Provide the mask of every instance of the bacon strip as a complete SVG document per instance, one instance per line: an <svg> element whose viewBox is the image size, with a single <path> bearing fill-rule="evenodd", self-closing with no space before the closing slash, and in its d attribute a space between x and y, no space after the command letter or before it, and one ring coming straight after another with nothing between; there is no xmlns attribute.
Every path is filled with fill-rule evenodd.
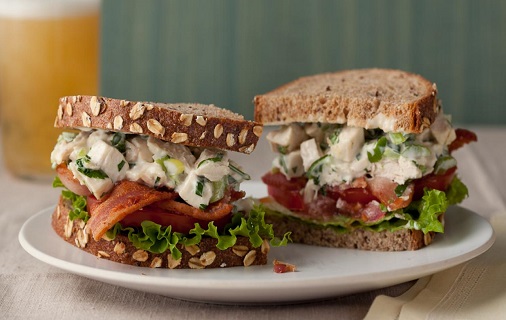
<svg viewBox="0 0 506 320"><path fill-rule="evenodd" d="M164 200L170 200L175 198L177 194L173 192L162 192L135 182L124 180L116 185L107 199L94 206L90 206L88 209L91 216L87 223L87 227L92 233L93 238L97 241L111 228L126 216L150 204Z"/></svg>
<svg viewBox="0 0 506 320"><path fill-rule="evenodd" d="M185 203L174 201L176 200L169 200L167 201L163 201L157 204L159 207L169 211L175 212L201 220L208 221L212 221L217 220L224 217L230 213L234 206L228 203L220 202L214 203L208 206L205 211L191 206Z"/></svg>

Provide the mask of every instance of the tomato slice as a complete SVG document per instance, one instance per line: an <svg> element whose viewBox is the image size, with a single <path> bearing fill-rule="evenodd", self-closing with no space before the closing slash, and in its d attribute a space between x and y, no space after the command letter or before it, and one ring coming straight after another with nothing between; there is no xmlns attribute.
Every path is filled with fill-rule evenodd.
<svg viewBox="0 0 506 320"><path fill-rule="evenodd" d="M456 139L449 145L449 151L451 152L459 148L468 143L477 141L477 135L473 132L469 130L459 128L455 130L456 135Z"/></svg>
<svg viewBox="0 0 506 320"><path fill-rule="evenodd" d="M285 190L277 186L267 185L268 192L269 196L273 198L280 204L287 208L287 209L297 211L301 211L305 210L305 205L302 193L301 194L301 189L295 190Z"/></svg>
<svg viewBox="0 0 506 320"><path fill-rule="evenodd" d="M413 200L417 200L423 196L425 188L438 190L443 191L447 190L455 175L457 167L454 167L449 169L445 172L441 174L437 175L433 173L423 177L414 181L415 185Z"/></svg>
<svg viewBox="0 0 506 320"><path fill-rule="evenodd" d="M387 178L379 177L375 177L375 178L368 180L368 186L372 194L378 198L381 203L387 206L389 210L396 210L408 206L411 202L413 197L414 189L414 184L408 184L403 192L401 197L397 196L396 189L399 185Z"/></svg>
<svg viewBox="0 0 506 320"><path fill-rule="evenodd" d="M336 200L339 198L347 202L352 203L359 203L366 204L374 200L379 200L366 188L348 188L343 190L338 187L328 187L326 193L327 196Z"/></svg>
<svg viewBox="0 0 506 320"><path fill-rule="evenodd" d="M67 189L78 195L83 196L87 196L92 194L87 187L79 182L74 176L72 172L64 162L56 167L56 172L60 180Z"/></svg>
<svg viewBox="0 0 506 320"><path fill-rule="evenodd" d="M279 172L275 173L269 172L261 178L264 183L269 186L273 186L285 190L297 190L303 189L307 182L307 180L305 177L296 177L288 179L283 174Z"/></svg>

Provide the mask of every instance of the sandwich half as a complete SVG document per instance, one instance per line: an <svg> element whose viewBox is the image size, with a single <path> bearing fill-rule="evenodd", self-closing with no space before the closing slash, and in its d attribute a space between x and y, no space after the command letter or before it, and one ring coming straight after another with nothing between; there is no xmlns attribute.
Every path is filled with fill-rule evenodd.
<svg viewBox="0 0 506 320"><path fill-rule="evenodd" d="M250 179L240 166L229 158L227 150L249 154L254 150L263 128L259 123L244 120L242 116L213 105L191 104L169 104L129 101L93 96L68 96L60 99L54 127L73 129L61 134L51 154L51 161L56 171L54 186L64 188L52 217L52 225L57 234L70 243L96 256L114 261L138 266L172 268L191 268L195 269L266 264L270 243L277 245L284 241L274 241L272 227L264 222L263 212L251 211L248 216L237 210L235 202L246 195L240 189L240 182Z"/></svg>
<svg viewBox="0 0 506 320"><path fill-rule="evenodd" d="M436 85L418 75L397 70L383 69L357 69L300 78L268 93L254 97L255 120L266 125L279 125L266 136L275 155L271 170L261 178L267 187L269 197L261 199L267 211L267 220L273 224L277 234L290 230L292 241L306 244L383 251L415 250L432 243L435 234L444 232L444 214L448 206L462 201L468 194L467 188L456 175L457 163L451 152L467 143L478 139L470 130L452 128L450 116L445 115L438 99Z"/></svg>

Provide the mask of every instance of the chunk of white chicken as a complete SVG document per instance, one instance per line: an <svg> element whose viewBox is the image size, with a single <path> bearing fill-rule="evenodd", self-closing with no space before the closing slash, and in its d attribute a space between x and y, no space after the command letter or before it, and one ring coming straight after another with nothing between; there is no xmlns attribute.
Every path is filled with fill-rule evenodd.
<svg viewBox="0 0 506 320"><path fill-rule="evenodd" d="M128 164L122 153L115 148L108 144L102 140L97 140L92 146L88 153L88 157L90 158L90 163L96 166L106 173L109 178L114 182L124 179L129 168Z"/></svg>
<svg viewBox="0 0 506 320"><path fill-rule="evenodd" d="M175 144L167 142L162 141L152 137L149 137L147 141L147 145L149 149L152 153L154 159L158 159L163 158L168 155L169 157L178 159L182 162L185 168L185 171L190 171L195 163L196 160L194 155L193 155L188 147L180 144Z"/></svg>
<svg viewBox="0 0 506 320"><path fill-rule="evenodd" d="M300 154L302 158L304 170L307 171L316 160L320 159L323 155L323 154L319 146L314 138L304 141L301 145L300 150Z"/></svg>
<svg viewBox="0 0 506 320"><path fill-rule="evenodd" d="M364 132L363 128L346 126L347 127L343 127L338 136L336 142L330 146L330 154L337 159L349 162L353 161L358 153L361 149L365 141Z"/></svg>
<svg viewBox="0 0 506 320"><path fill-rule="evenodd" d="M153 154L149 149L147 145L147 140L140 137L135 137L128 141L125 142L126 148L126 154L125 158L129 163L148 162L153 162Z"/></svg>
<svg viewBox="0 0 506 320"><path fill-rule="evenodd" d="M278 168L287 178L298 177L304 175L304 168L303 159L301 156L301 150L296 150L286 154L281 154L274 159L273 166Z"/></svg>
<svg viewBox="0 0 506 320"><path fill-rule="evenodd" d="M70 162L68 165L68 169L70 169L74 175L75 178L79 180L82 185L86 185L92 194L98 199L100 199L106 194L113 188L114 184L111 178L107 177L101 178L93 178L86 175L79 171L76 162ZM99 168L95 166L92 166L88 169L98 170Z"/></svg>
<svg viewBox="0 0 506 320"><path fill-rule="evenodd" d="M198 208L206 207L209 203L213 193L212 185L210 182L206 181L204 177L198 176L195 172L191 171L188 175L184 182L177 186L176 190L181 198L187 203L192 206Z"/></svg>
<svg viewBox="0 0 506 320"><path fill-rule="evenodd" d="M270 142L271 148L274 152L278 152L286 154L294 150L298 149L301 143L305 140L309 138L304 129L304 128L297 124L289 124L291 125L284 126L277 130L272 131L267 134L266 139Z"/></svg>
<svg viewBox="0 0 506 320"><path fill-rule="evenodd" d="M229 163L228 160L228 155L223 151L217 151L209 149L205 149L200 155L196 161L194 170L196 175L205 177L211 181L218 181L222 180L222 178L230 173Z"/></svg>

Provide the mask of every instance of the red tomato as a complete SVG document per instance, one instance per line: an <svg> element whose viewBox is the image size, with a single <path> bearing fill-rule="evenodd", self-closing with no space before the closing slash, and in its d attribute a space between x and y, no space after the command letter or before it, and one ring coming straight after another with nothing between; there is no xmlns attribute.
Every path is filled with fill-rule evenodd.
<svg viewBox="0 0 506 320"><path fill-rule="evenodd" d="M199 223L202 228L207 228L209 221L204 221L187 216L169 212L154 205L149 205L127 216L120 221L121 225L125 227L137 227L141 225L141 222L148 220L164 226L172 226L172 231L186 234L195 227L195 223ZM214 225L221 229L230 221L231 215L229 215L221 219L214 221Z"/></svg>
<svg viewBox="0 0 506 320"><path fill-rule="evenodd" d="M455 131L456 135L456 139L449 145L449 151L451 152L459 148L468 143L475 141L477 141L477 137L475 133L471 131L464 129L456 129Z"/></svg>
<svg viewBox="0 0 506 320"><path fill-rule="evenodd" d="M291 210L297 211L301 211L305 209L305 205L303 197L301 193L301 189L295 190L285 190L279 187L274 186L270 185L267 185L268 192L269 196L273 198L279 203L285 207Z"/></svg>
<svg viewBox="0 0 506 320"><path fill-rule="evenodd" d="M87 196L91 194L89 190L85 185L81 185L79 181L75 178L72 172L68 169L66 164L61 164L56 167L56 172L61 181L66 188L76 194L83 196Z"/></svg>
<svg viewBox="0 0 506 320"><path fill-rule="evenodd" d="M300 177L288 179L280 172L275 173L269 172L261 178L264 183L269 186L273 186L281 189L288 190L300 190L306 185L307 179L303 177Z"/></svg>
<svg viewBox="0 0 506 320"><path fill-rule="evenodd" d="M395 210L406 207L411 203L414 191L414 184L409 184L404 191L402 197L398 197L395 191L399 185L387 178L375 177L375 178L368 180L368 186L372 194L377 197L382 204L387 205L390 210Z"/></svg>
<svg viewBox="0 0 506 320"><path fill-rule="evenodd" d="M445 173L437 175L435 174L430 174L414 181L415 187L413 199L416 200L420 199L423 195L424 188L434 189L442 191L446 191L454 177L457 168L455 167L448 169Z"/></svg>
<svg viewBox="0 0 506 320"><path fill-rule="evenodd" d="M360 203L365 204L371 202L369 201L378 200L375 196L371 194L369 190L365 188L349 188L342 190L336 186L335 188L329 187L326 192L327 196L336 200L340 198L345 201L351 203Z"/></svg>

